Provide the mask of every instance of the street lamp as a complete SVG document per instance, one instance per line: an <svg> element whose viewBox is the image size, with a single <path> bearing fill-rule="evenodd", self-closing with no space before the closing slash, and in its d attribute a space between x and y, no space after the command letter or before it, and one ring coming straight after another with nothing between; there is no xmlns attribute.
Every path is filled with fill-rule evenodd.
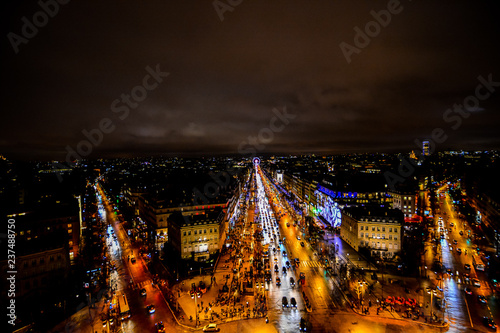
<svg viewBox="0 0 500 333"><path fill-rule="evenodd" d="M197 293L197 291L195 287L196 286L195 283L192 283L193 294L192 298L194 299L195 303L195 314L196 312L195 319L195 326L197 329L198 325L198 321L199 321L197 298L198 298Z"/></svg>

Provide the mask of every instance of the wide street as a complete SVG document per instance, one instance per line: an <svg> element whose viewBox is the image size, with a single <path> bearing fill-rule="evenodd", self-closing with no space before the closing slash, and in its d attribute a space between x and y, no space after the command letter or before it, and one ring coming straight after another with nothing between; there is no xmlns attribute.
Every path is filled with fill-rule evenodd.
<svg viewBox="0 0 500 333"><path fill-rule="evenodd" d="M230 233L235 240L230 251L222 255L212 275L196 276L179 282L170 289L152 283L152 277L147 267L148 256L134 247L116 216L114 208L98 185L97 189L102 201L101 215L108 226L105 233L109 263L117 268L109 274L109 290L116 295L126 294L132 316L128 319L110 321L109 306L102 298L93 309L86 308L68 321L77 322L81 332L156 332L155 323L162 321L167 331L188 332L200 329L210 322L215 323L224 331L295 332L299 330L300 320L304 319L308 330L315 332L417 332L441 329L428 325L422 318L417 321L404 318L402 312L376 311L376 302L388 295L403 295L403 287L386 283L396 277L387 275L381 282L366 277L359 280L375 286L371 295L363 289L362 298L374 306L367 315L362 315L352 295L350 300L345 289L308 242L295 214L290 211L271 182L257 166L254 170L247 193L244 212ZM471 253L475 253L470 241L460 235L460 230L467 236L468 230L454 214L448 198L442 195L443 223L436 217L436 230L441 227L444 237L435 244L430 238L427 242L425 257L428 268L429 279L423 278L418 286L416 280L399 278L423 307L422 312L427 318L432 311L438 318L444 314L435 305L445 304L445 320L450 322L449 332L486 331L481 319L483 315L499 314L494 306L490 290L482 275L472 265ZM325 244L337 250L336 260L351 267L363 267L368 270L373 268L336 235L331 235ZM202 280L209 286L207 293L198 299L200 321L196 324L196 309L194 300L189 293L189 286ZM171 291L181 310L181 315L174 316L164 297ZM432 268L435 260L441 261L444 267L435 274ZM216 301L224 294L232 301L223 304ZM231 287L228 293L220 292L225 281ZM477 276L481 287L473 287L471 280ZM473 290L472 296L463 292L466 285ZM486 305L479 301L477 294L486 296ZM145 307L154 304L155 312L150 314ZM259 275L257 260L264 262ZM470 274L469 281L464 283L464 273ZM447 268L452 268L453 275L445 273ZM457 247L462 248L463 254L457 254ZM471 265L470 270L463 267L467 263ZM212 285L210 276L218 281ZM447 301L443 303L435 301L443 298ZM141 289L145 289L146 295L141 295ZM249 281L253 288L246 288ZM207 306L210 302L211 306L208 313ZM451 222L455 225L447 229ZM294 298L296 306L291 305ZM457 245L452 243L457 238Z"/></svg>
<svg viewBox="0 0 500 333"><path fill-rule="evenodd" d="M474 241L474 233L465 221L458 216L453 207L453 203L450 196L447 192L449 185L444 185L437 191L440 213L435 217L434 236L426 242L426 263L431 284L437 289L436 295L445 300L444 305L446 318L450 323L450 331L461 332L466 328L483 331L490 331L485 326L483 320L484 316L495 318L499 318L500 314L498 307L495 303L495 298L485 275L484 269L479 271L473 263L473 256L478 264L481 257L478 253L478 248ZM439 261L442 266L441 270L437 264Z"/></svg>

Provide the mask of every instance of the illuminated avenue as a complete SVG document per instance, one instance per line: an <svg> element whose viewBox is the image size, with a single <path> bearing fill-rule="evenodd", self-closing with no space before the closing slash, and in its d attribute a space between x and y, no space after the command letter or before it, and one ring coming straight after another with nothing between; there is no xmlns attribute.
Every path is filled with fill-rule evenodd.
<svg viewBox="0 0 500 333"><path fill-rule="evenodd" d="M490 331L498 315L497 248L494 208L473 197L490 188L474 180L462 178L458 171L494 170L481 164L497 158L493 152L450 152L436 154L420 162L414 178L392 190L384 174L397 156L379 155L276 157L248 159L219 158L207 159L145 159L78 162L71 171L58 170L63 176L63 183L57 182L57 174L44 163L16 164L4 159L3 164L16 174L16 187L7 187L6 192L21 188L47 193L31 209L7 215L16 223L18 257L16 265L24 268L18 276L18 299L31 301L17 308L19 323L34 331L59 332L117 332L217 330L225 331L254 330L261 332L345 332ZM37 183L27 185L21 180L34 176ZM16 197L11 207L22 208ZM451 163L464 168L449 169Z"/></svg>

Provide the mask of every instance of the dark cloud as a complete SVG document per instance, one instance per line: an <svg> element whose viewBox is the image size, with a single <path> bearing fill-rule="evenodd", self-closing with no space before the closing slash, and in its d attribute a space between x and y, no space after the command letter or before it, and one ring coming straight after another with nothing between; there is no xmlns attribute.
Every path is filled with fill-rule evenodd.
<svg viewBox="0 0 500 333"><path fill-rule="evenodd" d="M85 137L81 131L97 128L102 118L111 118L115 127L93 151L90 156L168 153L237 153L239 144L268 126L274 109L286 107L297 116L265 146L264 152L310 152L383 151L415 149L414 139L429 137L435 127L443 127L450 138L440 148L499 149L498 135L500 92L488 99L456 131L443 121L443 112L474 92L480 75L485 77L491 72L495 81L500 81L497 12L494 1L471 2L467 1L401 1L402 12L392 16L390 24L347 62L339 46L342 41L354 45L355 26L362 28L373 18L369 11L387 9L387 1L263 1L244 1L231 12L225 12L222 23L210 1L152 1L144 3L133 1L74 1L60 7L59 13L15 54L6 37L1 51L8 58L2 62L2 81L0 153L21 158L64 158L67 145L75 148ZM112 102L142 83L148 66L157 66L171 74L122 120L111 109ZM40 8L36 2L9 1L3 4L3 32L21 33L23 15L30 19Z"/></svg>

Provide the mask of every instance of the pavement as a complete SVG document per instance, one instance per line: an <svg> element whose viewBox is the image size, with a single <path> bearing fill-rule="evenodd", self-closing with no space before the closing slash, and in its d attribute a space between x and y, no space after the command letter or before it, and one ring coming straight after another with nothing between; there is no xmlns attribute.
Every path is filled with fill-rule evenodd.
<svg viewBox="0 0 500 333"><path fill-rule="evenodd" d="M172 290L180 309L178 317L179 322L185 325L195 327L196 311L198 310L199 321L198 328L210 323L223 323L243 319L258 319L264 321L265 317L264 312L257 311L258 308L264 310L266 306L260 293L263 293L257 288L253 288L252 292L247 294L238 292L238 285L242 291L244 284L244 272L250 270L251 264L249 260L237 259L238 258L231 259L231 253L224 253L220 258L216 268L214 274L197 276L186 279L172 287ZM199 297L191 298L190 293L192 283L195 283L197 287L202 280L207 287L207 291ZM235 265L240 268L240 276L232 270ZM222 303L216 301L219 297L223 297L228 300ZM222 290L225 284L228 289L227 293Z"/></svg>
<svg viewBox="0 0 500 333"><path fill-rule="evenodd" d="M433 310L438 320L431 324L429 302L425 300L431 296L424 295L425 291L423 287L430 285L429 280L388 274L382 274L377 270L377 280L372 278L372 272L376 271L375 267L361 256L349 245L339 237L328 237L327 243L334 246L338 245L339 250L337 256L340 263L346 264L349 268L353 267L365 270L366 274L353 276L349 277L363 282L363 288L361 288L361 308L359 305L359 300L357 295L354 291L350 292L344 288L343 292L346 298L350 303L353 311L359 315L376 317L376 316L399 320L415 321L425 325L436 327L444 327L448 326L448 322L439 320L443 318L443 313L435 308ZM407 299L415 299L417 303L417 307L410 310L408 306L394 304L392 305L384 304L387 296L400 297ZM368 286L373 286L370 292Z"/></svg>

